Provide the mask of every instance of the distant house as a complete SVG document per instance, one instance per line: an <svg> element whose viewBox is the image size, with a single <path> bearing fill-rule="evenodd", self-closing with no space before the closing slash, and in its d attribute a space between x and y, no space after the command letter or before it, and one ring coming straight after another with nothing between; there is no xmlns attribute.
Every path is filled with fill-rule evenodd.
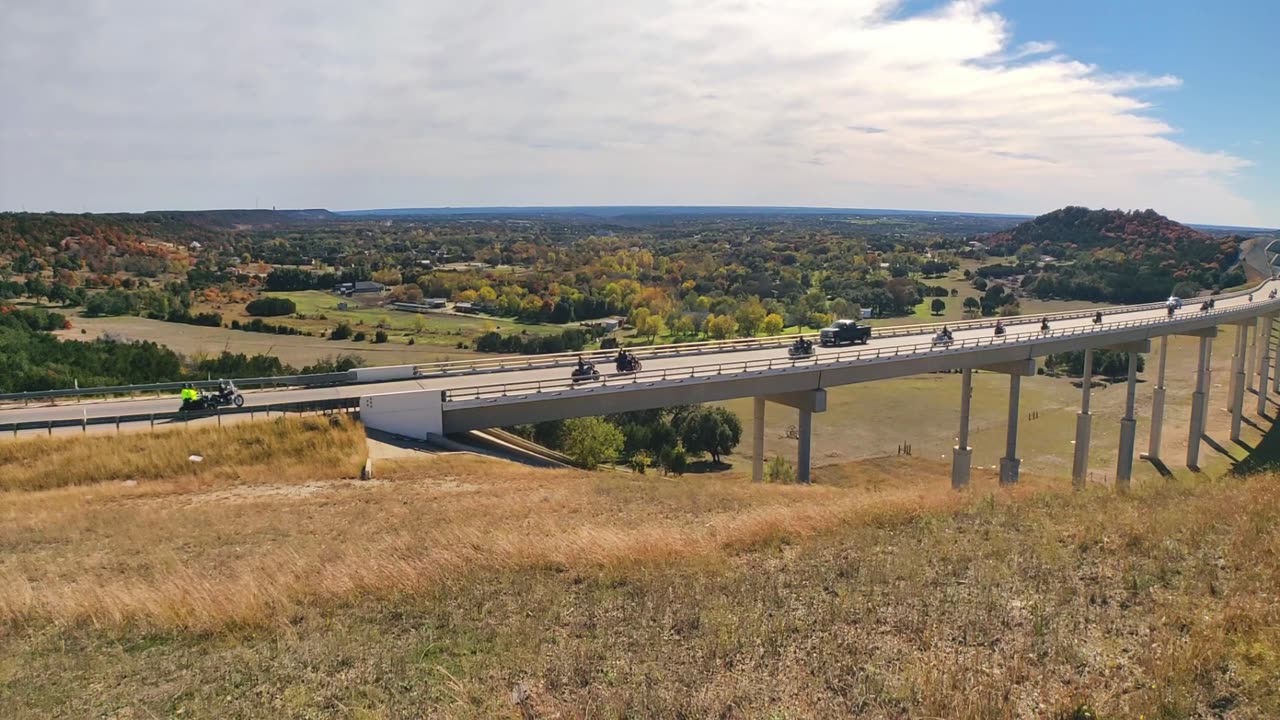
<svg viewBox="0 0 1280 720"><path fill-rule="evenodd" d="M461 313L473 314L481 312L476 304L468 302L457 302L454 307L455 311Z"/></svg>
<svg viewBox="0 0 1280 720"><path fill-rule="evenodd" d="M420 303L424 306L431 309L444 309L447 304L447 300L444 298L426 298Z"/></svg>
<svg viewBox="0 0 1280 720"><path fill-rule="evenodd" d="M580 324L586 327L598 327L602 329L606 332L613 332L621 328L625 322L625 318L614 316L597 320L587 321Z"/></svg>
<svg viewBox="0 0 1280 720"><path fill-rule="evenodd" d="M342 295L380 293L384 291L385 286L380 283L369 281L360 281L352 283L341 283L334 286L334 291Z"/></svg>

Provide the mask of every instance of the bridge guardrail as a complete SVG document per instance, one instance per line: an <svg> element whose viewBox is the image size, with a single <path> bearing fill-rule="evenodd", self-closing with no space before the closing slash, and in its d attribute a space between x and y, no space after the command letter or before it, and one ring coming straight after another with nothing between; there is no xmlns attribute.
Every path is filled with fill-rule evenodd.
<svg viewBox="0 0 1280 720"><path fill-rule="evenodd" d="M227 416L264 414L269 416L272 412L281 414L296 413L301 414L331 412L358 412L361 398L355 397L243 407L229 407L215 410L194 412L180 411L126 414L114 416L88 417L56 420L24 421L13 423L0 424L0 436L9 435L16 437L20 432L45 430L51 435L54 429L71 428L81 428L86 431L89 426L114 425L118 428L123 424L149 422L153 428L157 422L166 423L182 422Z"/></svg>
<svg viewBox="0 0 1280 720"><path fill-rule="evenodd" d="M612 357L612 350L581 353L565 353L519 357L507 356L481 360L446 361L412 366L416 377L493 373L511 370L552 367L574 361L580 356L597 361ZM631 351L641 357L663 357L741 349L746 350L781 347L792 342L798 337L815 338L818 333L798 333L757 338L745 338L637 347ZM35 400L53 400L58 398L127 395L148 393L175 392L183 387L183 381L93 388L77 388L0 394L0 403L17 402L29 403ZM354 384L358 381L354 370L338 373L234 379L236 385L243 388L302 387ZM897 337L935 332L944 325L961 331L993 326L997 319L986 318L950 323L927 323L876 328L874 337ZM1052 320L1075 319L1090 316L1098 312L1108 315L1162 308L1163 302L1098 309L1063 311L1040 315ZM1253 288L1215 296L1220 299L1229 299L1257 291L1271 281L1265 280ZM197 388L217 388L218 380L192 381Z"/></svg>
<svg viewBox="0 0 1280 720"><path fill-rule="evenodd" d="M579 356L595 361L611 358L614 351L591 351L539 355L520 358L504 357L481 360L464 360L416 365L418 374L422 376L490 373L516 369L528 369L552 367L575 361ZM799 337L816 338L819 333L797 333L787 335L636 347L629 350L641 358L701 353L740 349L746 350L785 346ZM982 318L955 322L925 323L874 328L873 337L897 337L935 332L945 326L957 330L979 329L993 327L998 320L1008 321L1008 318ZM1165 308L1165 301L1142 304L1062 311L1035 315L1053 320L1063 320L1090 317L1101 311L1104 316ZM1230 299L1257 292L1271 280L1265 280L1255 287L1214 296L1215 300Z"/></svg>
<svg viewBox="0 0 1280 720"><path fill-rule="evenodd" d="M615 387L670 380L818 366L835 366L860 360L872 360L891 357L906 357L928 353L945 354L978 347L993 347L1017 344L1032 344L1043 340L1089 334L1101 334L1132 327L1183 324L1189 320L1239 314L1241 310L1258 307L1253 304L1241 307L1223 308L1207 311L1184 310L1182 316L1137 319L1096 326L1086 326L1006 334L1001 336L969 338L955 341L949 345L939 346L930 341L905 346L883 347L868 346L823 354L821 364L817 355L806 358L783 357L735 362L723 362L606 376L599 379L575 383L570 379L562 379L490 384L444 390L444 402L491 399L570 390L589 390L602 387ZM1264 300L1273 310L1280 309L1280 300Z"/></svg>
<svg viewBox="0 0 1280 720"><path fill-rule="evenodd" d="M53 399L67 397L126 395L149 393L176 392L189 382L197 388L210 389L219 387L219 380L205 380L84 388L75 388L9 393L0 393L0 402L20 402L28 403L33 400ZM307 387L349 384L356 379L353 371L331 373L253 378L229 378L238 388L265 387Z"/></svg>

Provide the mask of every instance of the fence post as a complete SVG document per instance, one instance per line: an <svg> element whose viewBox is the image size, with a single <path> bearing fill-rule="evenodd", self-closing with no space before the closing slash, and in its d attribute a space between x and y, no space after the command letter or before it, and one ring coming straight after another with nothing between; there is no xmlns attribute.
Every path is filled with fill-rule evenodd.
<svg viewBox="0 0 1280 720"><path fill-rule="evenodd" d="M53 421L49 420L47 424L47 431L49 436L53 435L52 434L52 431Z"/></svg>
<svg viewBox="0 0 1280 720"><path fill-rule="evenodd" d="M220 407L215 407L215 413L217 421L217 426L221 428L221 414Z"/></svg>
<svg viewBox="0 0 1280 720"><path fill-rule="evenodd" d="M150 430L154 433L155 416L153 412L150 416Z"/></svg>

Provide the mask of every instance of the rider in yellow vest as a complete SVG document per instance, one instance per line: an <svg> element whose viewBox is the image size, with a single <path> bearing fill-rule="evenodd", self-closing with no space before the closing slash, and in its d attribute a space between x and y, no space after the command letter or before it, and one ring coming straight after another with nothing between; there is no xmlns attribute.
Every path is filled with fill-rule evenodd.
<svg viewBox="0 0 1280 720"><path fill-rule="evenodd" d="M198 399L199 394L190 383L184 385L181 391L181 398L184 403L192 402Z"/></svg>

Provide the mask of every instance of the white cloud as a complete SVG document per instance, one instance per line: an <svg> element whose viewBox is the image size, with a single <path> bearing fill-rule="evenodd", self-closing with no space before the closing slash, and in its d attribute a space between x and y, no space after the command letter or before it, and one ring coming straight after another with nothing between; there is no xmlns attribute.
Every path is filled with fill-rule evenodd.
<svg viewBox="0 0 1280 720"><path fill-rule="evenodd" d="M792 204L1038 212L1066 204L1156 208L1181 220L1261 223L1257 209L1233 192L1228 181L1248 162L1233 155L1187 147L1135 91L1178 86L1174 76L1116 74L1057 55L1051 38L1016 44L993 3L961 0L925 14L907 14L895 0L551 0L525 2L408 0L175 3L68 0L0 6L0 95L12 101L0 124L0 207L123 209L252 205L344 207L503 204Z"/></svg>

